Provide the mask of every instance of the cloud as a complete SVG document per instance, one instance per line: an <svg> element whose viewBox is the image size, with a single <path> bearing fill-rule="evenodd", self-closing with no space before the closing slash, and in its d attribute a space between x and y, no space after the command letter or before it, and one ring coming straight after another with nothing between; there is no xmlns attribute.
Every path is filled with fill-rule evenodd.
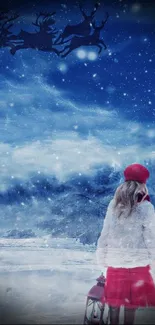
<svg viewBox="0 0 155 325"><path fill-rule="evenodd" d="M50 136L56 132L58 133L64 131L76 131L80 136L85 136L94 131L99 130L111 124L112 120L116 120L116 111L113 110L109 111L105 108L91 105L85 105L72 100L71 99L72 94L57 88L52 81L49 85L49 83L40 76L32 76L30 81L16 82L11 79L1 82L0 99L1 97L1 127L3 131L1 134L1 141L6 142L13 142L17 144L31 139Z"/></svg>
<svg viewBox="0 0 155 325"><path fill-rule="evenodd" d="M117 113L117 109L110 109L97 105L81 103L72 99L72 94L56 87L52 80L50 83L44 78L38 75L32 75L31 80L25 79L22 82L16 81L11 78L5 79L1 78L0 86L1 114L1 143L0 147L1 161L1 190L9 185L12 176L19 178L28 178L33 173L39 171L46 174L55 174L61 181L67 179L73 173L92 173L96 166L107 163L114 166L118 166L135 161L141 161L146 158L154 158L153 148L150 143L154 136L152 124L150 122L150 132L144 124L127 120Z"/></svg>
<svg viewBox="0 0 155 325"><path fill-rule="evenodd" d="M117 168L130 163L142 161L147 158L155 159L155 155L152 146L149 151L142 146L136 145L131 145L126 147L122 146L118 148L114 146L105 144L104 142L94 137L90 136L85 140L80 138L77 134L68 132L60 134L58 138L40 141L34 141L31 143L19 146L13 147L3 143L0 147L0 153L2 158L1 173L0 178L1 182L1 190L5 190L13 178L24 179L28 179L32 174L55 175L61 182L65 181L73 174L77 173L90 175L95 171L97 167L106 164Z"/></svg>

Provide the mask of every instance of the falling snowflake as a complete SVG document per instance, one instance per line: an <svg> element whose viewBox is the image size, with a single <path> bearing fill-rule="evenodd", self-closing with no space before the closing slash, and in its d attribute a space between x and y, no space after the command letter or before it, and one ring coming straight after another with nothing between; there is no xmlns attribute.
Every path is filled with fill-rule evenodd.
<svg viewBox="0 0 155 325"><path fill-rule="evenodd" d="M143 285L144 284L144 280L140 280L136 282L135 287L139 287Z"/></svg>
<svg viewBox="0 0 155 325"><path fill-rule="evenodd" d="M97 59L97 54L94 52L88 52L88 55L87 56L89 60L93 61Z"/></svg>
<svg viewBox="0 0 155 325"><path fill-rule="evenodd" d="M79 49L76 53L76 54L79 59L83 59L86 58L86 51L85 51L81 49Z"/></svg>

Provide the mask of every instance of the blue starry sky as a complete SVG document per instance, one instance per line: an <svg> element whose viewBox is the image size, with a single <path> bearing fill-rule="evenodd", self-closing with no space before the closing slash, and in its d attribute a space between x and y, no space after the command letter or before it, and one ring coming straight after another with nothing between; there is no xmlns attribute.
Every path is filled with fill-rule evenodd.
<svg viewBox="0 0 155 325"><path fill-rule="evenodd" d="M131 163L136 162L142 163L147 159L155 160L155 130L154 126L155 108L155 25L154 21L155 7L152 1L130 1L118 0L100 2L100 6L95 16L96 22L99 26L107 11L110 16L101 35L108 48L98 56L96 47L81 47L71 53L65 58L58 57L56 54L32 49L21 49L11 56L9 47L0 48L1 69L0 74L0 122L1 127L0 138L1 170L0 190L3 194L17 183L22 184L30 180L35 175L45 177L53 175L61 182L66 182L73 174L90 176L100 167L106 164L115 168L122 168ZM79 23L82 18L76 1L37 1L29 2L5 1L10 10L17 11L20 15L11 30L17 35L21 28L27 31L35 32L34 22L36 12L41 10L50 11L56 11L56 21L55 25L60 32L68 23L73 24ZM83 7L86 12L91 12L94 2L84 1Z"/></svg>

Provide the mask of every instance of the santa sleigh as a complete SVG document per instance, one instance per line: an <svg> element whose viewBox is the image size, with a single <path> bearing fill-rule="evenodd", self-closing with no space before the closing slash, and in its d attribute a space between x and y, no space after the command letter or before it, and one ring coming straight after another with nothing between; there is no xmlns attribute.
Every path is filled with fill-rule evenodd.
<svg viewBox="0 0 155 325"><path fill-rule="evenodd" d="M86 305L84 319L83 325L89 325L93 324L104 325L109 323L109 309L106 318L105 315L105 310L104 295L105 278L102 273L100 277L96 279L97 283L97 284L92 287L89 291L87 295Z"/></svg>

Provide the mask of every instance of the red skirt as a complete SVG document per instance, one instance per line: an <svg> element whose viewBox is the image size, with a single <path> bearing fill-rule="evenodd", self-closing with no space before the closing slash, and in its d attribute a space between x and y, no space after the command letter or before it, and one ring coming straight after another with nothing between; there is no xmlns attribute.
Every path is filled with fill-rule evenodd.
<svg viewBox="0 0 155 325"><path fill-rule="evenodd" d="M155 285L152 278L150 271L150 265L144 267L128 268L117 268L109 267L107 270L106 281L105 285L104 296L102 302L114 307L126 306L130 308L147 307L151 306L155 306Z"/></svg>

